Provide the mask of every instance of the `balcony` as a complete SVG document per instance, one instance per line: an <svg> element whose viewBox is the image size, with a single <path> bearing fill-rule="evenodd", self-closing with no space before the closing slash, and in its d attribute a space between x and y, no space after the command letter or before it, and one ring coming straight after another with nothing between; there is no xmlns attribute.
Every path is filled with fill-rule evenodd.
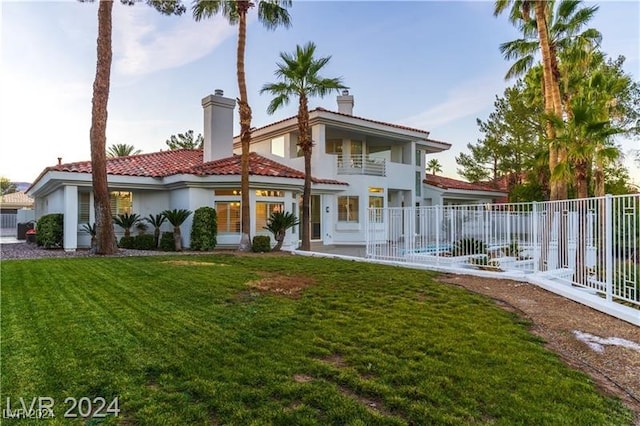
<svg viewBox="0 0 640 426"><path fill-rule="evenodd" d="M361 175L382 176L386 176L386 161L383 159L375 158L371 158L366 155L357 154L348 156L344 155L337 155L337 171L338 175Z"/></svg>

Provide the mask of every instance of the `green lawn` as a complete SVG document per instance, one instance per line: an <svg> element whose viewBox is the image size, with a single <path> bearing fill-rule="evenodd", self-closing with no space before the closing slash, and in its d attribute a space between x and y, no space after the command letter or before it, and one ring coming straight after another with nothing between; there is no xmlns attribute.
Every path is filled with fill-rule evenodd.
<svg viewBox="0 0 640 426"><path fill-rule="evenodd" d="M488 299L434 281L434 275L423 271L329 259L284 256L241 257L220 255L212 256L116 258L83 258L1 262L1 403L43 396L54 397L56 419L46 424L69 424L71 420L63 418L66 397L103 397L108 403L118 396L120 415L105 418L107 424L278 424L282 425L471 424L629 425L634 417L617 400L601 395L587 376L568 368L527 331L528 324L497 307ZM258 288L271 280L283 281L286 275L311 284L296 295L284 295L257 289L246 283L261 279Z"/></svg>

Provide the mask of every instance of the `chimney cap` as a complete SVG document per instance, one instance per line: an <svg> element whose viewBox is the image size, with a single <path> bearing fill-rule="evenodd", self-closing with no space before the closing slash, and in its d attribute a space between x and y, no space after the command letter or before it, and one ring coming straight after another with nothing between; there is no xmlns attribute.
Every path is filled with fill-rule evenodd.
<svg viewBox="0 0 640 426"><path fill-rule="evenodd" d="M62 163L62 157L57 157L58 163L58 165L61 165Z"/></svg>
<svg viewBox="0 0 640 426"><path fill-rule="evenodd" d="M349 95L349 91L348 89L344 89L343 91L342 89L342 95L345 96Z"/></svg>
<svg viewBox="0 0 640 426"><path fill-rule="evenodd" d="M215 89L214 91L214 95L218 96L222 96L224 95L224 91L221 89Z"/></svg>

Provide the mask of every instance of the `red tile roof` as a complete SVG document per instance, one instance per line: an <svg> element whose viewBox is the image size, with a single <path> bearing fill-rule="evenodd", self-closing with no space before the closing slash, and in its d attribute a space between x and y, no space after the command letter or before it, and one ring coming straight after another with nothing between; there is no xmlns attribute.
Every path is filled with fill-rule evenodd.
<svg viewBox="0 0 640 426"><path fill-rule="evenodd" d="M303 172L284 165L264 157L252 151L249 156L250 175L278 177L304 179L305 176ZM191 169L189 173L197 175L240 175L241 167L240 163L241 155L234 155L234 156L202 164ZM346 185L346 183L337 181L336 180L312 178L313 183L322 183Z"/></svg>
<svg viewBox="0 0 640 426"><path fill-rule="evenodd" d="M424 130L405 126L381 121L366 118L352 115L329 110L321 107L318 107L310 111L310 113L317 111L320 112L324 112L340 116L358 119L372 123L383 125L399 129L411 131L425 134L425 139L430 132ZM296 118L296 116L292 116L269 124L261 127L252 129L252 131L262 130L263 129L280 124L289 120ZM435 141L434 142L444 143L446 142Z"/></svg>
<svg viewBox="0 0 640 426"><path fill-rule="evenodd" d="M181 149L107 159L107 171L109 175L151 177L159 178L179 174L191 174L200 176L215 175L240 175L240 156L236 155L219 160L203 163L203 150ZM261 156L252 152L250 156L250 175L304 179L304 173ZM92 169L90 161L79 162L62 164L46 168L36 180L36 183L47 171L56 171L86 173L91 173ZM328 179L311 178L314 183L322 183L348 185L345 183Z"/></svg>
<svg viewBox="0 0 640 426"><path fill-rule="evenodd" d="M162 177L180 173L188 173L188 169L202 164L203 150L195 150L183 149L181 150L172 150L107 159L107 173L111 175L158 177ZM50 167L45 170L85 173L92 173L91 161L80 162L63 164Z"/></svg>
<svg viewBox="0 0 640 426"><path fill-rule="evenodd" d="M9 208L31 207L34 203L34 200L24 192L15 192L13 193L6 194L0 197L0 207Z"/></svg>
<svg viewBox="0 0 640 426"><path fill-rule="evenodd" d="M427 173L423 183L445 189L469 190L474 191L503 192L500 189L490 184L484 183L472 183Z"/></svg>

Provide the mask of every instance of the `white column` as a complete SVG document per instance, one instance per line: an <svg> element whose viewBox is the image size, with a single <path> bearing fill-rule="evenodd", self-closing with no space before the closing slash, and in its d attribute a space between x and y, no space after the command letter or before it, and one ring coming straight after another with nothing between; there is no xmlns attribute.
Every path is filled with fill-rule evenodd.
<svg viewBox="0 0 640 426"><path fill-rule="evenodd" d="M322 175L322 171L327 168L325 152L325 124L318 124L313 126L311 130L313 143L311 165L312 171L312 175Z"/></svg>
<svg viewBox="0 0 640 426"><path fill-rule="evenodd" d="M64 186L64 215L63 232L64 230L63 246L65 251L75 251L77 248L78 220L78 191L77 186Z"/></svg>
<svg viewBox="0 0 640 426"><path fill-rule="evenodd" d="M257 211L256 210L256 201L257 197L255 191L255 189L250 187L249 193L250 217L250 229L249 233L251 239L250 244L253 244L253 237L257 234L256 225L257 227L256 215Z"/></svg>

